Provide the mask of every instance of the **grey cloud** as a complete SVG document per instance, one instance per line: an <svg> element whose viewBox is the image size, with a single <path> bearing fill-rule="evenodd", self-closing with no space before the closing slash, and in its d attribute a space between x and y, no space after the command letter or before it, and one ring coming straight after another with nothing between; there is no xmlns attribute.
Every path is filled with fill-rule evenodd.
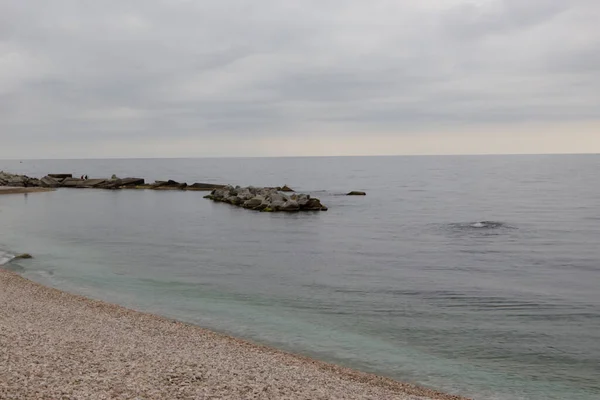
<svg viewBox="0 0 600 400"><path fill-rule="evenodd" d="M560 0L532 0L526 1L516 0L470 2L460 4L447 10L443 18L445 27L452 33L463 39L477 39L490 34L499 34L514 30L528 29L540 24L547 22L561 13L566 11L576 3L582 3L578 1L568 2Z"/></svg>
<svg viewBox="0 0 600 400"><path fill-rule="evenodd" d="M0 130L14 146L29 143L32 139L89 142L140 138L199 137L294 136L300 131L316 134L342 131L351 136L380 130L397 134L452 124L491 124L538 121L600 120L599 43L596 24L600 14L600 4L595 0L560 1L556 0L519 1L515 0L393 2L382 0L368 2L343 0L286 2L272 0L181 1L153 0L85 2L72 0L38 1L0 0Z"/></svg>

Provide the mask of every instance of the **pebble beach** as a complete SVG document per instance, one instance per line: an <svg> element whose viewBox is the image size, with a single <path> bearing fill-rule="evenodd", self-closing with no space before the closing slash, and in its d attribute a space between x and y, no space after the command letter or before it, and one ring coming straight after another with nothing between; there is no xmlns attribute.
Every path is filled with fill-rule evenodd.
<svg viewBox="0 0 600 400"><path fill-rule="evenodd" d="M450 395L294 355L206 330L199 327L71 294L32 282L10 271L0 269L0 398L5 399L349 399L460 400L465 398Z"/></svg>

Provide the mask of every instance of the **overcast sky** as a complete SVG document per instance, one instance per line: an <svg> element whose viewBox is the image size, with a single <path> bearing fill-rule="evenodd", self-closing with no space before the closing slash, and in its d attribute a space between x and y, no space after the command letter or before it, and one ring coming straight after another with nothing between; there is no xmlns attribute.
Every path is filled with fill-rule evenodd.
<svg viewBox="0 0 600 400"><path fill-rule="evenodd" d="M397 154L600 152L600 0L591 0L207 0L0 0L0 158L49 158Z"/></svg>

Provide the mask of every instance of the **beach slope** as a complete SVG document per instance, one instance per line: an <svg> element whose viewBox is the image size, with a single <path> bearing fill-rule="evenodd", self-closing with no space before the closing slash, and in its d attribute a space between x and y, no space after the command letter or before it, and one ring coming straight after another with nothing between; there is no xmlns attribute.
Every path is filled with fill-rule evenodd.
<svg viewBox="0 0 600 400"><path fill-rule="evenodd" d="M404 399L461 399L455 396L446 395L286 353L219 334L191 325L70 294L34 283L12 272L0 269L0 398L5 399L143 399Z"/></svg>

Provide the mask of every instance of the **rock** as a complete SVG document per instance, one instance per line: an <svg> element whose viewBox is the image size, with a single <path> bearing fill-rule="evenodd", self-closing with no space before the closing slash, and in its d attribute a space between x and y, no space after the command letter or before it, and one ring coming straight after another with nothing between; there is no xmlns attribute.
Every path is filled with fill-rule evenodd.
<svg viewBox="0 0 600 400"><path fill-rule="evenodd" d="M53 177L49 175L48 175L40 180L40 185L44 187L55 188L60 186L60 181Z"/></svg>
<svg viewBox="0 0 600 400"><path fill-rule="evenodd" d="M280 208L281 211L285 211L289 212L294 211L299 211L300 209L300 207L297 201L291 200L289 200L283 204Z"/></svg>
<svg viewBox="0 0 600 400"><path fill-rule="evenodd" d="M249 208L254 209L262 205L265 199L261 195L245 201L243 205L244 208Z"/></svg>
<svg viewBox="0 0 600 400"><path fill-rule="evenodd" d="M113 174L111 177L111 180L118 180L119 178L115 175L117 174Z"/></svg>
<svg viewBox="0 0 600 400"><path fill-rule="evenodd" d="M41 187L41 180L36 178L30 178L26 185L28 187Z"/></svg>
<svg viewBox="0 0 600 400"><path fill-rule="evenodd" d="M145 180L143 178L139 178L127 177L129 178L125 178L121 179L122 183L122 186L140 186L145 184Z"/></svg>
<svg viewBox="0 0 600 400"><path fill-rule="evenodd" d="M81 188L94 188L99 187L103 185L107 182L105 179L86 179L79 183L76 187ZM112 185L112 181L110 181L111 183Z"/></svg>
<svg viewBox="0 0 600 400"><path fill-rule="evenodd" d="M13 258L15 259L32 259L33 257L32 255L27 253L23 253L23 254L18 255Z"/></svg>
<svg viewBox="0 0 600 400"><path fill-rule="evenodd" d="M65 178L60 184L61 187L73 188L77 187L83 183L85 181L84 180L77 178Z"/></svg>
<svg viewBox="0 0 600 400"><path fill-rule="evenodd" d="M267 208L271 209L273 211L281 211L286 202L282 200L274 200L269 203Z"/></svg>
<svg viewBox="0 0 600 400"><path fill-rule="evenodd" d="M180 183L173 180L170 180L166 181L157 181L153 184L151 186L152 189L157 190L182 190L186 188L187 187L187 183Z"/></svg>
<svg viewBox="0 0 600 400"><path fill-rule="evenodd" d="M110 179L112 180L106 180L106 181L95 186L95 188L105 189L109 189L114 190L119 189L122 185L122 180L120 179L115 179L117 180Z"/></svg>
<svg viewBox="0 0 600 400"><path fill-rule="evenodd" d="M227 200L230 204L235 205L240 205L245 202L244 201L244 200L236 195L235 196L231 196L227 198Z"/></svg>
<svg viewBox="0 0 600 400"><path fill-rule="evenodd" d="M25 187L26 185L26 176L13 175L9 176L7 180L5 185L8 186L21 187Z"/></svg>
<svg viewBox="0 0 600 400"><path fill-rule="evenodd" d="M246 201L253 198L254 196L254 195L248 188L244 188L239 190L237 196L245 202Z"/></svg>
<svg viewBox="0 0 600 400"><path fill-rule="evenodd" d="M72 178L72 174L48 174L47 176L51 178L58 179L58 180L62 180L66 178Z"/></svg>
<svg viewBox="0 0 600 400"><path fill-rule="evenodd" d="M186 187L186 190L197 191L211 191L219 188L223 188L226 186L224 185L213 184L207 183L195 183Z"/></svg>
<svg viewBox="0 0 600 400"><path fill-rule="evenodd" d="M352 191L346 194L348 196L365 196L366 194L366 192L360 191Z"/></svg>
<svg viewBox="0 0 600 400"><path fill-rule="evenodd" d="M280 203L285 203L285 202L290 199L285 195L280 193L274 192L272 193L271 193L267 196L267 200L268 200L273 203L278 202L276 203L282 202Z"/></svg>
<svg viewBox="0 0 600 400"><path fill-rule="evenodd" d="M279 191L286 192L296 192L288 186L287 185L283 185L285 186L278 188Z"/></svg>
<svg viewBox="0 0 600 400"><path fill-rule="evenodd" d="M315 198L310 198L306 203L301 209L303 210L310 211L327 211L327 207L321 204L320 200Z"/></svg>

